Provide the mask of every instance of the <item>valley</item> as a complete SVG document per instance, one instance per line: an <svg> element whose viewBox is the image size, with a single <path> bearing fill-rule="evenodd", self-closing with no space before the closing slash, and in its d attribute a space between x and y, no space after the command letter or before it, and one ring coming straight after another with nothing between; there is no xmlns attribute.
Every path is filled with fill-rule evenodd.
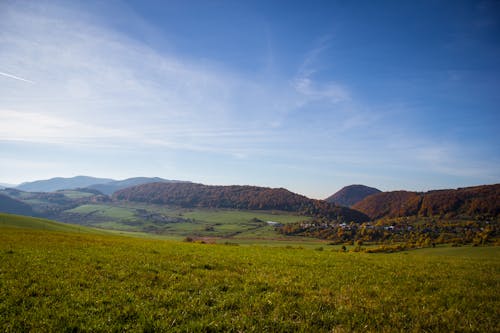
<svg viewBox="0 0 500 333"><path fill-rule="evenodd" d="M181 237L237 238L260 237L276 238L280 236L275 231L275 226L272 222L283 224L309 220L310 217L291 214L287 212L271 211L257 211L226 209L192 208L171 207L167 206L137 203L119 202L118 203L96 204L88 204L64 211L59 216L59 220L66 222L108 229L147 232L162 235L167 235Z"/></svg>
<svg viewBox="0 0 500 333"><path fill-rule="evenodd" d="M0 204L4 212L47 218L67 223L121 232L134 232L180 240L184 239L199 240L206 242L251 242L311 240L338 245L358 245L358 250L364 250L373 245L399 244L396 249L434 246L438 244L495 244L499 242L500 185L488 185L452 190L431 191L422 193L404 191L384 192L361 185L348 186L332 196L353 204L350 208L320 200L314 200L287 190L250 186L209 186L188 182L168 181L155 177L140 177L110 183L117 188L111 195L100 192L95 184L85 188L58 189L53 192L30 192L9 188L0 190ZM47 187L52 180L33 182ZM67 184L72 182L68 179L57 179L58 183ZM93 177L82 177L87 180Z"/></svg>

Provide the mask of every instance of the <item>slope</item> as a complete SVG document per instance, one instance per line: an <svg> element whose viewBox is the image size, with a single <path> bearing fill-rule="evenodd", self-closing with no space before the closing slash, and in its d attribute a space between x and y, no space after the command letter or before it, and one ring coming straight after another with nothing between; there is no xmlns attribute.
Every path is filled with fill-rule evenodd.
<svg viewBox="0 0 500 333"><path fill-rule="evenodd" d="M375 188L370 187L363 185L357 185L351 185L344 187L336 193L325 199L327 202L336 204L337 205L349 207L353 205L362 200L368 196L374 194L382 192Z"/></svg>
<svg viewBox="0 0 500 333"><path fill-rule="evenodd" d="M113 181L113 179L99 178L92 177L86 176L75 176L77 177L66 178L58 177L45 180L40 180L31 182L27 182L20 185L16 187L16 189L33 192L53 192L59 190L80 188L87 187L94 184L98 184L107 183Z"/></svg>
<svg viewBox="0 0 500 333"><path fill-rule="evenodd" d="M97 190L107 195L111 195L115 192L122 189L133 186L150 183L159 182L183 182L181 181L173 180L169 180L157 177L135 177L133 178L129 178L124 180L114 181L102 184L95 184L88 186L88 188Z"/></svg>
<svg viewBox="0 0 500 333"><path fill-rule="evenodd" d="M66 232L91 233L96 234L106 234L106 232L100 230L74 225L67 224L53 221L45 219L36 218L25 216L14 215L12 214L0 213L0 227L11 227L28 229L43 230Z"/></svg>
<svg viewBox="0 0 500 333"><path fill-rule="evenodd" d="M372 195L367 197L352 207L364 213L373 219L388 217L388 218L408 216L422 216L426 217L438 215L449 218L462 217L479 219L492 218L497 218L500 214L500 184L496 184L454 189L430 191L424 193L401 191L384 192Z"/></svg>
<svg viewBox="0 0 500 333"><path fill-rule="evenodd" d="M297 246L279 247L210 245L87 234L67 233L16 228L0 228L0 332L281 332L419 332L500 332L498 316L500 247L431 248L423 250L389 254L343 253L336 251L318 251Z"/></svg>
<svg viewBox="0 0 500 333"><path fill-rule="evenodd" d="M112 196L116 200L120 200L158 204L176 205L182 207L227 208L249 210L277 210L293 212L310 216L326 217L332 219L360 222L368 220L367 215L345 207L339 207L320 200L314 200L287 190L283 188L271 188L252 186L241 186L237 185L227 186L213 186L190 183L152 183L132 187L118 191Z"/></svg>
<svg viewBox="0 0 500 333"><path fill-rule="evenodd" d="M0 193L0 212L14 214L27 215L31 216L35 214L31 206L19 200L17 200L6 195Z"/></svg>

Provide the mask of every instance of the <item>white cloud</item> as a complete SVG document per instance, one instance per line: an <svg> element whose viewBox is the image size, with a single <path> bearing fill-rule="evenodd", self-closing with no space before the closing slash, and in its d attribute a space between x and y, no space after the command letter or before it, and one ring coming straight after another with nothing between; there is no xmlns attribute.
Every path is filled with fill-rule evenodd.
<svg viewBox="0 0 500 333"><path fill-rule="evenodd" d="M330 46L331 40L324 37L305 55L303 61L289 77L273 75L269 78L244 74L223 65L153 48L147 44L130 38L89 14L43 1L37 2L0 2L0 148L5 148L12 141L58 145L79 145L135 151L151 150L154 157L165 151L185 151L225 155L235 159L249 159L255 156L271 157L278 163L312 165L308 170L314 172L318 168L336 168L337 164L357 168L353 173L363 173L373 165L389 169L394 166L403 170L414 167L423 170L430 167L432 171L470 173L487 169L463 162L460 149L439 150L431 139L414 148L417 135L408 124L399 125L393 114L385 113L381 106L357 100L359 95L344 83L333 79L319 79L323 66L322 58ZM147 24L138 19L141 31L148 31ZM131 31L137 22L129 12ZM269 63L280 64L269 52Z"/></svg>
<svg viewBox="0 0 500 333"><path fill-rule="evenodd" d="M286 90L267 83L233 74L221 66L203 64L178 55L161 53L140 42L128 38L103 26L97 21L89 21L76 13L50 4L19 4L11 3L0 17L0 42L3 46L0 55L0 64L10 71L32 79L36 84L20 87L15 80L0 80L0 106L2 121L0 139L56 143L68 139L98 137L109 141L120 140L125 134L143 144L154 142L168 142L171 148L220 150L234 155L233 142L248 146L273 136L271 124L279 123L300 97L292 89Z"/></svg>
<svg viewBox="0 0 500 333"><path fill-rule="evenodd" d="M0 140L11 141L26 141L64 144L73 143L73 140L90 140L94 142L103 138L118 137L126 137L128 133L122 130L95 126L77 122L59 117L38 113L13 111L0 109Z"/></svg>
<svg viewBox="0 0 500 333"><path fill-rule="evenodd" d="M118 146L125 140L131 145L147 145L186 150L216 152L238 157L267 152L274 153L273 143L289 140L287 130L281 131L286 119L295 109L307 107L309 103L321 100L333 105L349 99L349 92L341 85L334 82L318 83L305 75L311 71L316 56L321 50L311 50L300 69L302 77L272 81L240 75L220 65L159 51L108 28L97 20L68 9L42 2L38 3L12 3L2 15L0 22L0 43L4 45L0 57L0 62L6 69L33 80L36 84L19 86L15 79L0 81L0 115L2 119L0 139L58 144L95 144L101 146Z"/></svg>

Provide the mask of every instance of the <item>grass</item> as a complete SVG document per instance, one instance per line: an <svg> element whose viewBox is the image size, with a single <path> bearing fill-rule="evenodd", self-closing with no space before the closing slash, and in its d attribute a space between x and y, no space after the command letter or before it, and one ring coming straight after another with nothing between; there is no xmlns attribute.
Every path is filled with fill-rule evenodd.
<svg viewBox="0 0 500 333"><path fill-rule="evenodd" d="M94 195L93 193L86 192L74 190L61 190L56 193L60 193L71 199L77 199L86 198L90 197Z"/></svg>
<svg viewBox="0 0 500 333"><path fill-rule="evenodd" d="M66 212L77 214L88 215L92 215L103 218L116 219L120 219L124 220L129 219L133 219L135 218L133 210L125 208L108 205L86 204L77 207L69 210Z"/></svg>
<svg viewBox="0 0 500 333"><path fill-rule="evenodd" d="M282 223L291 223L311 219L307 217L295 215L285 212L276 212L274 213L266 211L251 211L211 209L192 209L181 214L185 217L210 223L235 224L239 224L246 223L254 218L264 221L272 221Z"/></svg>
<svg viewBox="0 0 500 333"><path fill-rule="evenodd" d="M41 230L53 231L66 232L89 233L96 234L104 234L107 232L89 228L70 224L66 224L44 219L21 216L12 215L10 214L0 213L0 228L19 228Z"/></svg>
<svg viewBox="0 0 500 333"><path fill-rule="evenodd" d="M310 219L309 217L294 215L288 212L254 211L248 211L224 209L207 209L199 208L193 209L136 203L122 203L96 204L87 204L65 211L65 214L71 214L71 221L76 223L75 216L81 216L80 221L87 225L116 230L150 232L158 234L182 237L190 236L203 237L216 237L261 238L270 238L283 237L265 222L270 221L286 224ZM137 214L138 210L142 210L163 216L182 219L182 222L160 222L146 219Z"/></svg>
<svg viewBox="0 0 500 333"><path fill-rule="evenodd" d="M0 331L8 332L31 331L92 331L101 332L134 331L237 331L256 332L269 331L346 332L355 331L418 332L427 331L500 332L500 247L444 247L389 254L339 253L325 246L323 251L293 247L207 245L106 235L44 230L36 225L44 221L24 218L4 216L0 231Z"/></svg>

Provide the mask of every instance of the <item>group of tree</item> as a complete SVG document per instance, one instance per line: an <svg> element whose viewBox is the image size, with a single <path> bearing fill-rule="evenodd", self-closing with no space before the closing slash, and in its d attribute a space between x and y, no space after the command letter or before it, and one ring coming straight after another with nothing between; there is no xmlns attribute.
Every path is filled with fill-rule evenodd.
<svg viewBox="0 0 500 333"><path fill-rule="evenodd" d="M500 229L498 221L482 220L443 220L436 218L406 218L382 219L374 223L333 223L324 219L319 219L284 225L276 229L281 233L287 235L311 237L329 240L335 244L353 244L357 242L374 243L405 243L411 246L426 246L443 243L470 244L477 244L498 243L500 239Z"/></svg>
<svg viewBox="0 0 500 333"><path fill-rule="evenodd" d="M369 216L373 220L384 218L391 218L409 216L429 217L438 216L445 219L461 218L484 219L492 219L500 215L500 184L462 188L451 190L438 190L421 193L417 192L402 191L384 192L371 195L351 207L362 212Z"/></svg>
<svg viewBox="0 0 500 333"><path fill-rule="evenodd" d="M239 209L250 210L276 210L294 212L298 214L325 218L337 221L351 221L362 222L370 220L365 214L345 207L340 207L322 200L315 200L289 191L283 188L271 188L252 186L212 186L193 183L152 183L132 187L118 191L113 195L113 199L160 204L173 205L190 208L194 207Z"/></svg>

